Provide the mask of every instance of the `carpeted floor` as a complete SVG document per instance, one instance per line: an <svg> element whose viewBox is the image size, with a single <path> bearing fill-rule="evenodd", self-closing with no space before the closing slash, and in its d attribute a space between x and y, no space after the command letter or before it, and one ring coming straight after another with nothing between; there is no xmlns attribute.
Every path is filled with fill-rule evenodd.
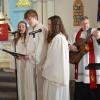
<svg viewBox="0 0 100 100"><path fill-rule="evenodd" d="M16 80L15 73L13 72L4 72L1 68L0 70L0 100L17 100L17 93L16 84Z"/></svg>
<svg viewBox="0 0 100 100"><path fill-rule="evenodd" d="M16 76L14 72L6 72L2 70L4 69L0 69L0 100L17 100L17 95L16 82ZM75 100L73 99L74 97L74 80L71 80L70 83L70 100Z"/></svg>

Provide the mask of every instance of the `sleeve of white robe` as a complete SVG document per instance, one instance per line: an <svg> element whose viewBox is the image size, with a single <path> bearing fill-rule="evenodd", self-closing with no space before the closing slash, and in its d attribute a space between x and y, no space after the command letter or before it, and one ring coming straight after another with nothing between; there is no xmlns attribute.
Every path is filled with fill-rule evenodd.
<svg viewBox="0 0 100 100"><path fill-rule="evenodd" d="M60 34L56 36L55 37L52 41L51 44L49 44L47 55L47 58L45 62L43 70L43 75L42 73L43 77L44 77L50 81L56 82L56 83L64 85L68 85L69 83L69 52L68 43L65 37L66 36L64 36L61 34Z"/></svg>

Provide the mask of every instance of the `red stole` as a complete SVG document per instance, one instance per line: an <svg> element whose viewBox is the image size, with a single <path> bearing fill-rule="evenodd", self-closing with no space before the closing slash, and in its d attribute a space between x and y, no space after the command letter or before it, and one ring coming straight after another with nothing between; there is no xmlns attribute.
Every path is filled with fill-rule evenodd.
<svg viewBox="0 0 100 100"><path fill-rule="evenodd" d="M91 70L90 68L89 72L90 82L90 88L93 89L97 87L96 82L97 81L96 78L96 70ZM92 38L91 38L88 43L90 51L89 49L89 63L95 63L95 56L94 51L93 42ZM75 64L75 79L78 79L78 64ZM82 29L80 29L76 36L76 40L75 38L76 41L79 40L81 35Z"/></svg>
<svg viewBox="0 0 100 100"><path fill-rule="evenodd" d="M75 64L75 78L77 81L78 77L78 64ZM76 40L77 42L80 38L81 34L81 32L84 30L80 29L76 36L75 42Z"/></svg>

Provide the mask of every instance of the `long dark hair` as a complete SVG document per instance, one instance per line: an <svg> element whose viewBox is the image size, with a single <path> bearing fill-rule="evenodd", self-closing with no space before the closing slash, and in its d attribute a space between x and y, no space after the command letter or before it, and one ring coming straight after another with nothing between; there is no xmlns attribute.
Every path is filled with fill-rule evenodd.
<svg viewBox="0 0 100 100"><path fill-rule="evenodd" d="M50 19L51 23L51 28L52 29L48 30L48 34L47 41L49 44L55 36L61 32L64 36L65 34L66 39L68 39L68 35L67 35L63 25L62 21L60 17L56 15L53 16L48 18L49 21Z"/></svg>
<svg viewBox="0 0 100 100"><path fill-rule="evenodd" d="M20 21L18 24L17 29L21 23L25 24L25 28L26 28L24 35L24 44L25 42L26 37L28 30L28 29L27 25L25 21ZM21 34L22 33L18 32L14 40L14 44L16 45L21 36Z"/></svg>

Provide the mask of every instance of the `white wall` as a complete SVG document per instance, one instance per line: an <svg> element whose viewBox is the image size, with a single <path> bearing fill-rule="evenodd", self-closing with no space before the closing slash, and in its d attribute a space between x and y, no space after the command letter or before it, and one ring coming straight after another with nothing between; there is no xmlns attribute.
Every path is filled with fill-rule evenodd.
<svg viewBox="0 0 100 100"><path fill-rule="evenodd" d="M93 27L97 26L97 11L98 7L97 9L98 5L98 0L92 0L92 3L91 0L82 0L84 5L85 15L89 17L92 28ZM91 2L91 3L90 4L90 2Z"/></svg>
<svg viewBox="0 0 100 100"><path fill-rule="evenodd" d="M72 0L55 0L55 14L59 15L60 16L61 16L63 22L66 30L68 33L72 33L72 23L73 25L72 20L73 15L72 10L73 6L72 8L73 4L72 6L73 2Z"/></svg>
<svg viewBox="0 0 100 100"><path fill-rule="evenodd" d="M41 0L33 0L34 8L37 12L39 17L39 21L44 23L43 24L47 26L47 20L48 20L48 17L52 16L52 15L54 15L54 0L43 0L43 10L41 6L42 6ZM43 13L43 16L42 16L42 13ZM43 12L42 12L43 11Z"/></svg>
<svg viewBox="0 0 100 100"><path fill-rule="evenodd" d="M6 16L6 13L9 18L9 0L4 0L4 5L5 3L4 8L4 13Z"/></svg>

